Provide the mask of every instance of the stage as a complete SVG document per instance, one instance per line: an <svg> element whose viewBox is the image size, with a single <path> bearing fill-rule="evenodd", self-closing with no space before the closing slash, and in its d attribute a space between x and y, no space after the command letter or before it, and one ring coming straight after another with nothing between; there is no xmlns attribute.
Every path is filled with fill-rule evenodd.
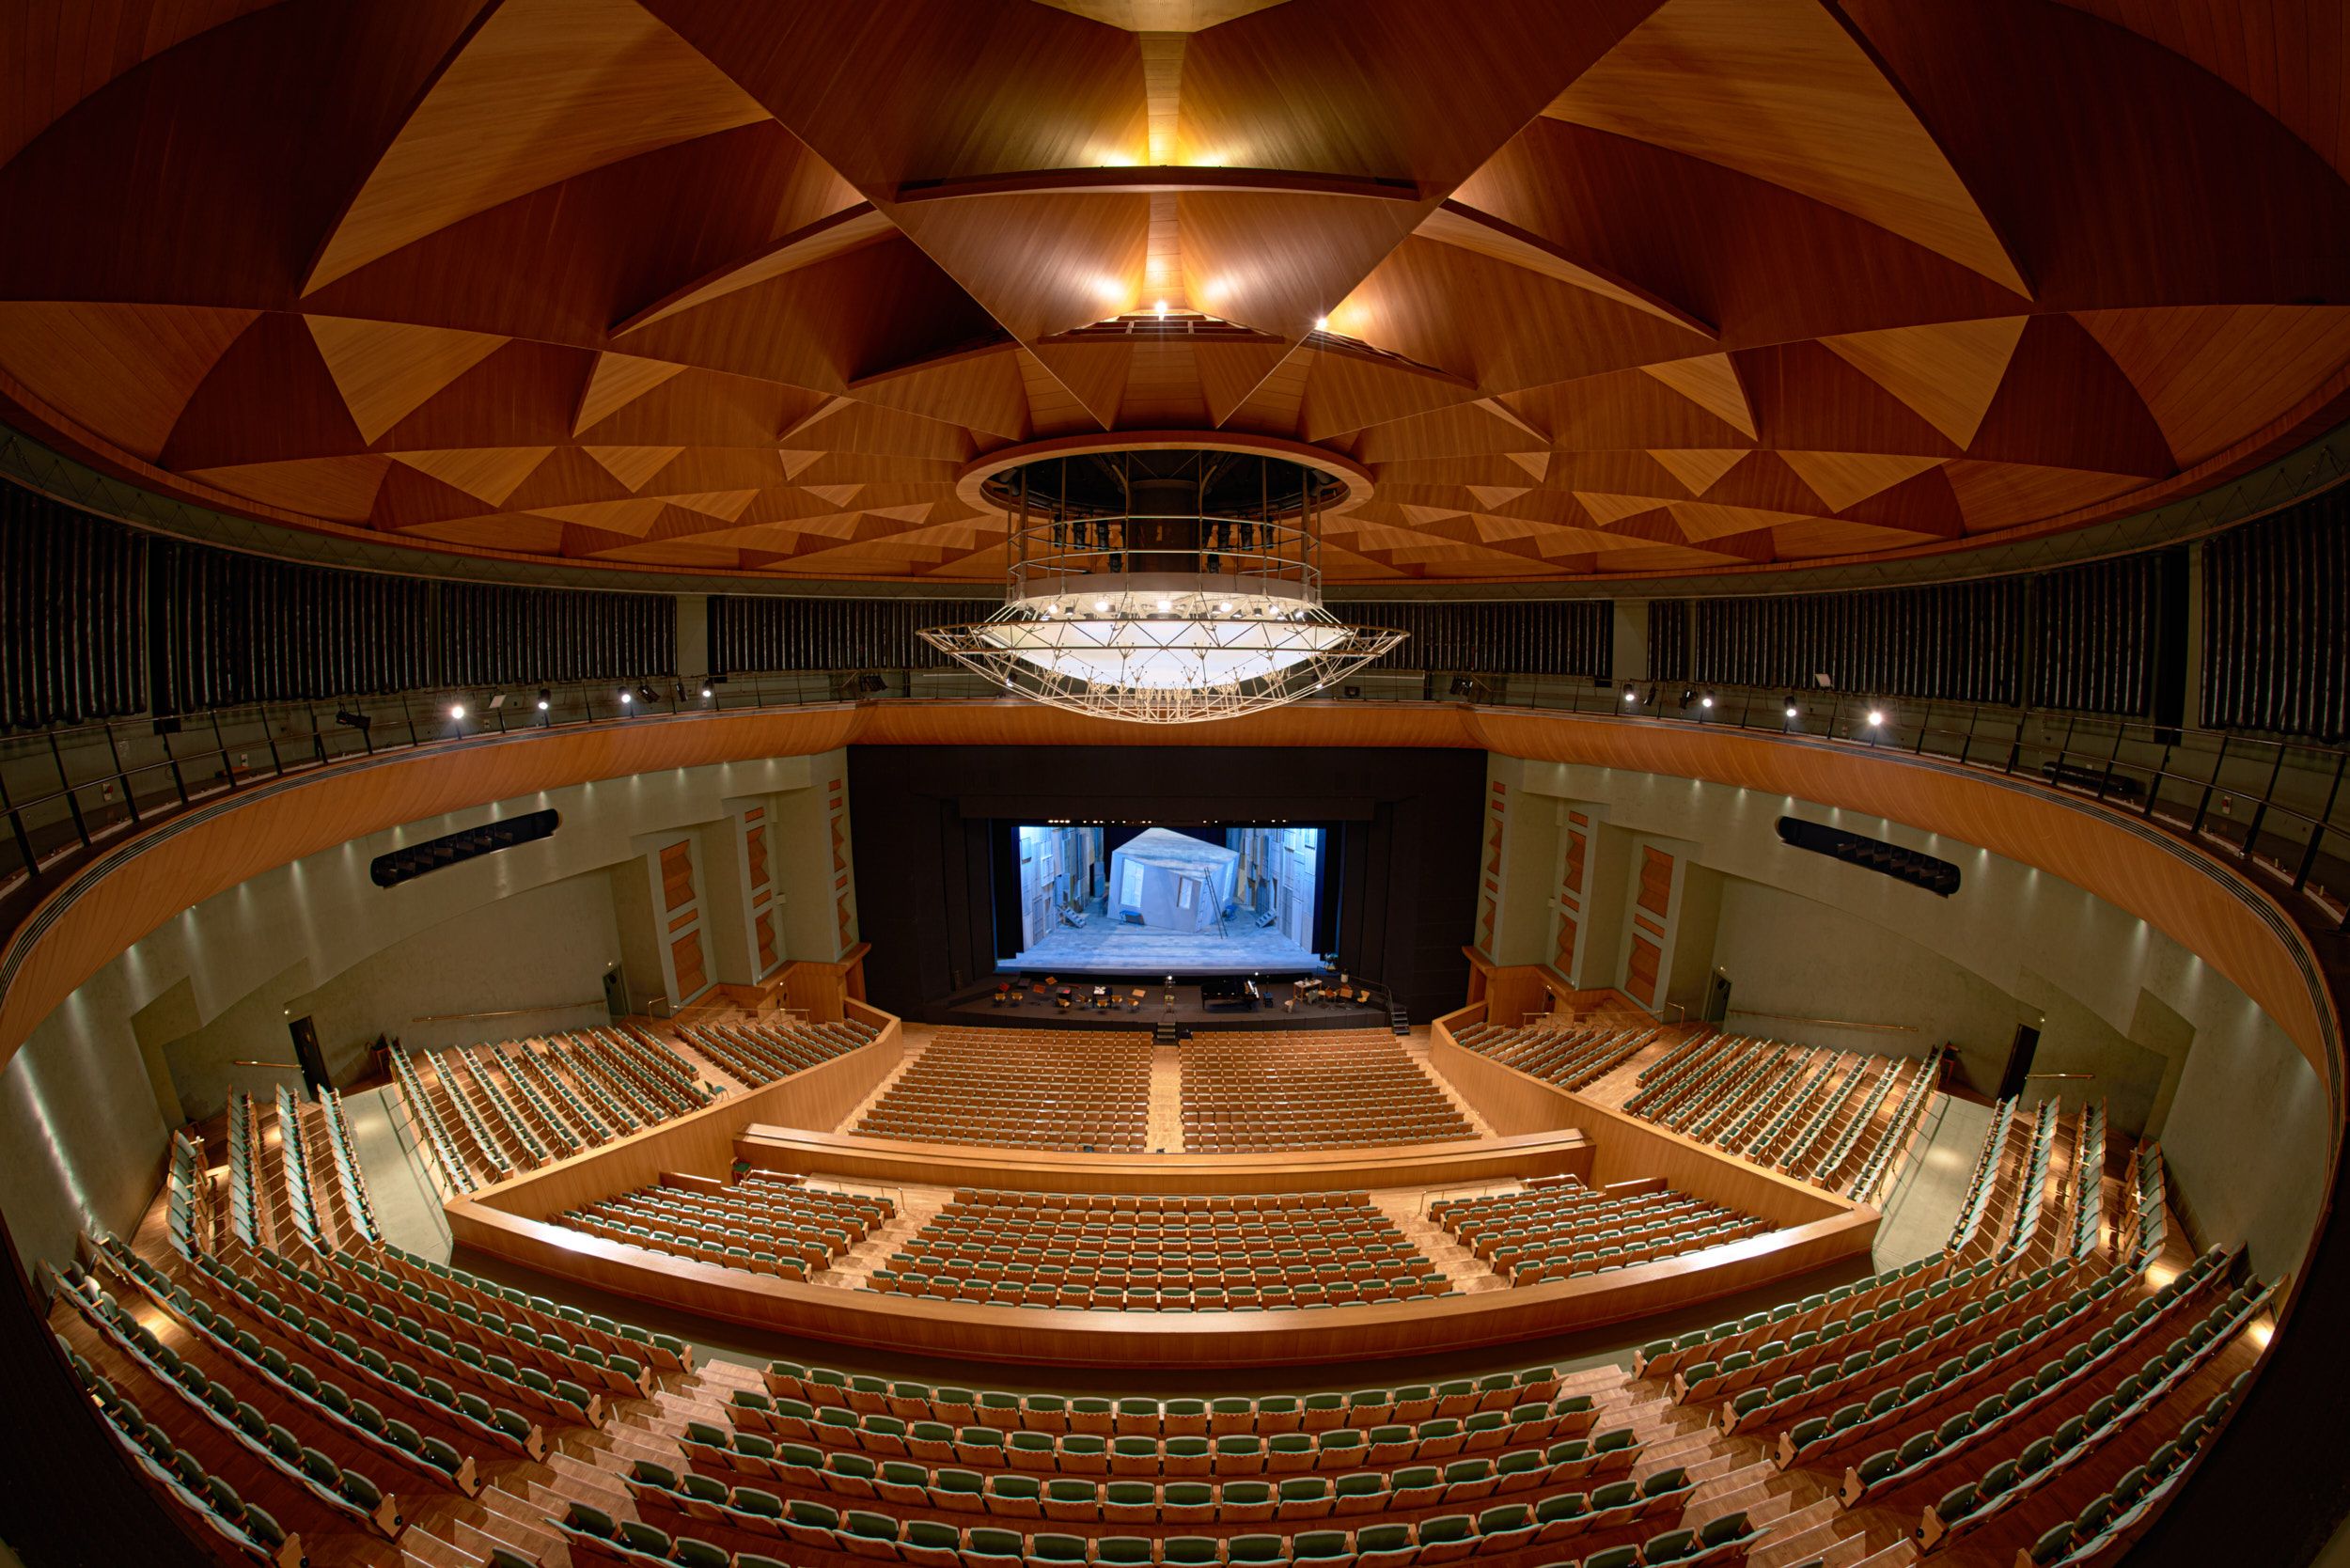
<svg viewBox="0 0 2350 1568"><path fill-rule="evenodd" d="M1166 976L1308 974L1320 972L1320 959L1284 935L1277 927L1256 927L1253 916L1237 916L1224 922L1226 935L1213 929L1186 933L1113 921L1097 903L1085 927L1058 926L1021 954L996 960L999 973L1041 976L1076 972L1159 980Z"/></svg>
<svg viewBox="0 0 2350 1568"><path fill-rule="evenodd" d="M1302 1004L1288 1011L1279 1004L1292 995L1291 980L1315 970L1292 967L1277 979L1260 981L1269 1004L1253 1010L1205 1006L1198 983L1178 982L1174 1007L1166 1005L1164 980L1146 985L1130 977L1056 972L1056 985L1042 998L1031 990L1043 977L1001 975L925 1009L924 1019L934 1024L988 1025L1039 1028L1153 1030L1164 1018L1183 1031L1388 1028L1392 1022L1384 993L1371 1002ZM1139 984L1144 993L1140 1008L1097 1009L1089 1004L1095 984L1107 985L1114 995L1127 997ZM1006 980L1023 986L1024 1000L1017 1006L995 1004L996 985ZM1056 1005L1053 994L1065 986L1073 991L1077 1003L1065 1011ZM1335 974L1324 978L1335 985Z"/></svg>

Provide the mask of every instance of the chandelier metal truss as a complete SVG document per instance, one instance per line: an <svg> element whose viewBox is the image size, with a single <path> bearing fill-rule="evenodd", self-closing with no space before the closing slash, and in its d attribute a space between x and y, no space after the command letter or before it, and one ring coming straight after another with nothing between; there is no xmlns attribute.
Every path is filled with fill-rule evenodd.
<svg viewBox="0 0 2350 1568"><path fill-rule="evenodd" d="M982 621L921 630L923 639L1008 692L1066 710L1131 723L1199 723L1261 711L1306 697L1398 647L1406 633L1344 623L1322 605L1320 520L1348 488L1343 473L1302 457L1166 445L1069 452L994 467L977 488L1008 517L1007 590L1004 606Z"/></svg>

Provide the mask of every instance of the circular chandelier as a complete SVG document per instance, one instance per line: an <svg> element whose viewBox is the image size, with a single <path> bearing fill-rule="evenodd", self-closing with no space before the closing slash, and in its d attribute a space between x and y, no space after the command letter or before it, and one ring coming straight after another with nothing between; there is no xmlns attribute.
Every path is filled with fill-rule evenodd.
<svg viewBox="0 0 2350 1568"><path fill-rule="evenodd" d="M1007 515L1006 604L984 621L921 630L923 639L1010 692L1071 711L1134 722L1187 723L1234 716L1302 698L1398 646L1403 632L1345 624L1323 606L1319 525L1351 492L1345 474L1304 456L1175 445L1060 452L991 466L977 483L979 497Z"/></svg>

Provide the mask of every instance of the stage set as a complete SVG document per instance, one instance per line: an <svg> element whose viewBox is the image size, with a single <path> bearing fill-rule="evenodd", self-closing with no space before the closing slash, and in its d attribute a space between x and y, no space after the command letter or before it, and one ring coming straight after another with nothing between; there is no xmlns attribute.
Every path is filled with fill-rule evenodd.
<svg viewBox="0 0 2350 1568"><path fill-rule="evenodd" d="M1020 950L997 960L997 971L1010 975L1087 974L1106 977L1290 976L1321 972L1322 959L1311 947L1324 834L1319 828L1248 826L1116 830L1100 825L1020 824L1015 834L1020 866Z"/></svg>

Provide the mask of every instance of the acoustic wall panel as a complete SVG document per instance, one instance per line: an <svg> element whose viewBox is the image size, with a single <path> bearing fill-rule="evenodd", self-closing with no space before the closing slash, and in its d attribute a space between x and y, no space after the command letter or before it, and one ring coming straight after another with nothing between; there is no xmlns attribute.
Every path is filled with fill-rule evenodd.
<svg viewBox="0 0 2350 1568"><path fill-rule="evenodd" d="M2214 728L2260 731L2340 744L2350 735L2350 489L2335 489L2280 515L2220 535L2206 545L2203 576L2204 641L2201 702L2202 723Z"/></svg>

